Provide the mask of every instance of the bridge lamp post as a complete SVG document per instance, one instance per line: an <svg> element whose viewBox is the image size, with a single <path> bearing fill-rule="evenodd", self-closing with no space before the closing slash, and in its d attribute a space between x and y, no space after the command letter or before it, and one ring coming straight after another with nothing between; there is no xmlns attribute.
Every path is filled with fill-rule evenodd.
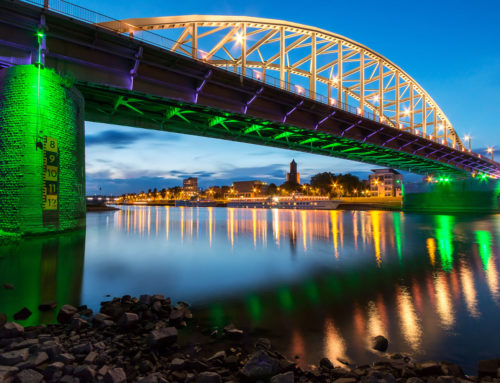
<svg viewBox="0 0 500 383"><path fill-rule="evenodd" d="M471 152L471 136L469 135L467 135L463 138L468 141L468 151Z"/></svg>
<svg viewBox="0 0 500 383"><path fill-rule="evenodd" d="M491 155L491 159L493 162L494 158L494 149L492 147L488 147L490 148L487 148L487 153L490 153Z"/></svg>

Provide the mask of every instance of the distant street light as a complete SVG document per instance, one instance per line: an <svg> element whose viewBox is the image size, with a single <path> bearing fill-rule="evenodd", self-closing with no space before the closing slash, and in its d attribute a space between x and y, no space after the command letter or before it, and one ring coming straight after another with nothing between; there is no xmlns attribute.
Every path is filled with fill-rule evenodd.
<svg viewBox="0 0 500 383"><path fill-rule="evenodd" d="M494 158L494 149L492 147L488 147L490 148L487 148L487 153L490 153L491 155L491 159L493 162Z"/></svg>

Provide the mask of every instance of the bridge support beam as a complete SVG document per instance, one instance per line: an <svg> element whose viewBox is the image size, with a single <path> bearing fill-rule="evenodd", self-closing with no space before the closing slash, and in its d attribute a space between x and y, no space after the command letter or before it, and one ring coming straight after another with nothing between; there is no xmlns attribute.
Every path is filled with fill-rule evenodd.
<svg viewBox="0 0 500 383"><path fill-rule="evenodd" d="M82 95L70 82L51 70L33 65L12 66L0 71L0 234L11 233L24 235L63 231L84 227L86 210L85 195L84 128L84 103Z"/></svg>
<svg viewBox="0 0 500 383"><path fill-rule="evenodd" d="M453 180L445 177L437 178L438 182L405 184L403 200L403 210L408 211L439 213L474 213L478 214L485 213L487 214L500 212L500 180L492 179L485 177L478 176L475 178L471 178L459 180Z"/></svg>

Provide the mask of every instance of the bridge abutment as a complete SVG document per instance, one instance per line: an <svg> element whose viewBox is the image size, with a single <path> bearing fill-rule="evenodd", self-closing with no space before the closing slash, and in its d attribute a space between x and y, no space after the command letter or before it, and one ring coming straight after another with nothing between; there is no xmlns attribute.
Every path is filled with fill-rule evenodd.
<svg viewBox="0 0 500 383"><path fill-rule="evenodd" d="M460 180L454 180L446 178L442 178L435 182L425 183L405 184L405 190L403 198L403 210L408 211L438 213L474 213L483 214L496 213L500 212L500 180L493 179L486 177L477 176L476 178L471 178Z"/></svg>
<svg viewBox="0 0 500 383"><path fill-rule="evenodd" d="M0 232L14 233L23 235L64 231L84 227L86 210L85 197L84 99L78 90L68 81L52 70L32 65L21 65L0 70Z"/></svg>

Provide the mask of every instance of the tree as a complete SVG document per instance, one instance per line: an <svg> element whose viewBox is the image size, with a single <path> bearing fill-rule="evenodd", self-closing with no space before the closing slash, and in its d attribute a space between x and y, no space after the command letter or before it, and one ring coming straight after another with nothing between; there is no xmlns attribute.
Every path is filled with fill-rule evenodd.
<svg viewBox="0 0 500 383"><path fill-rule="evenodd" d="M275 183L270 183L267 188L267 190L266 194L269 195L274 195L278 194L278 188Z"/></svg>
<svg viewBox="0 0 500 383"><path fill-rule="evenodd" d="M336 176L333 174L329 172L322 172L324 173L319 173L311 177L311 182L310 180L311 187L319 189L321 194L325 194L330 192L332 190L332 186L334 183Z"/></svg>
<svg viewBox="0 0 500 383"><path fill-rule="evenodd" d="M280 186L281 189L285 190L290 193L301 191L302 188L300 184L292 183L291 183L287 181L281 185Z"/></svg>

